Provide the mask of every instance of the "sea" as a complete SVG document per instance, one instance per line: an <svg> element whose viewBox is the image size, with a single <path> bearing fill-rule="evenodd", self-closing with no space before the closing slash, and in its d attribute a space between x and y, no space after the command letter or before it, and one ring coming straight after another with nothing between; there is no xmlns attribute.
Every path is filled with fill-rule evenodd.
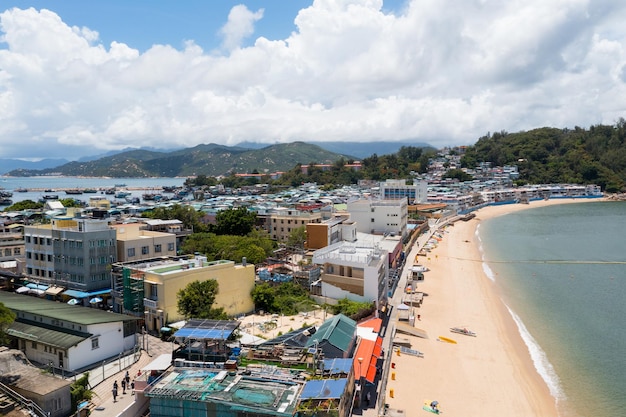
<svg viewBox="0 0 626 417"><path fill-rule="evenodd" d="M546 382L556 400L560 417L613 416L626 416L626 202L590 202L532 208L483 221L477 230L483 258L483 266L488 277L495 282L526 344L538 372Z"/></svg>
<svg viewBox="0 0 626 417"><path fill-rule="evenodd" d="M58 195L59 199L68 198L74 198L88 202L89 198L97 195L105 197L113 201L117 200L114 195L105 195L104 190L111 188L124 189L131 193L130 197L137 197L141 199L142 195L148 193L155 193L164 186L182 186L186 178L106 178L51 176L40 176L36 177L0 177L0 189L13 192L11 199L14 203L25 200L39 201L45 195ZM64 190L74 188L86 189L90 188L98 190L95 194L90 193L75 195L66 195ZM19 188L28 190L25 192L15 192ZM119 200L120 203L126 202Z"/></svg>

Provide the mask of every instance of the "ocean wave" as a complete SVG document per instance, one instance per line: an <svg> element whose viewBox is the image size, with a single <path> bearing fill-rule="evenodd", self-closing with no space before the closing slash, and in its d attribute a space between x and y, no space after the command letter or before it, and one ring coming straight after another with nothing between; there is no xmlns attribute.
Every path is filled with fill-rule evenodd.
<svg viewBox="0 0 626 417"><path fill-rule="evenodd" d="M529 352L535 368L548 387L551 395L558 402L565 399L565 395L558 376L552 365L549 361L545 353L527 329L520 318L505 304L506 307L517 326L520 334Z"/></svg>

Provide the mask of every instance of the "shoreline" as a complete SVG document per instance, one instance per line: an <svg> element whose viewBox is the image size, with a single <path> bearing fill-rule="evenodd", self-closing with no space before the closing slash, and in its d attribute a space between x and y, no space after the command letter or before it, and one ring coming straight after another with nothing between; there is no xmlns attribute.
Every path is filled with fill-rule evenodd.
<svg viewBox="0 0 626 417"><path fill-rule="evenodd" d="M409 339L412 348L425 353L423 358L392 352L390 374L384 399L391 409L403 410L406 416L428 415L421 408L425 401L438 400L442 411L452 415L511 416L524 417L530 415L559 416L560 387L553 387L549 376L550 366L537 362L537 357L549 363L538 343L530 344L524 339L528 337L517 322L513 311L506 305L494 276L489 276L489 265L483 252L478 230L483 221L518 211L552 205L609 201L605 198L593 199L563 199L487 207L477 210L475 218L467 222L459 221L447 227L437 248L420 260L431 269L425 273L425 280L418 285L418 290L427 294L421 307L414 312L422 317L414 325L428 333L428 340L398 333L396 337ZM477 333L477 337L470 337L449 332L449 327L466 327ZM456 344L437 341L440 336L453 339ZM418 249L414 247L407 258L412 260Z"/></svg>

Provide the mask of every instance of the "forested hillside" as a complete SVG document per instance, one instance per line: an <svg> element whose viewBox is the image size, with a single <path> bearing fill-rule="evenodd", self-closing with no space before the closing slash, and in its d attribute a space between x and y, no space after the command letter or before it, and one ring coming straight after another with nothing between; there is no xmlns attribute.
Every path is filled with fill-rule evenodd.
<svg viewBox="0 0 626 417"><path fill-rule="evenodd" d="M469 147L462 159L462 167L473 168L480 162L490 162L495 166L518 165L520 173L520 180L530 183L568 183L597 184L610 193L621 191L626 183L626 120L620 119L614 126L604 125L596 125L586 129L578 127L570 129L542 128L524 132L513 133L501 132L487 135L479 139L475 145Z"/></svg>

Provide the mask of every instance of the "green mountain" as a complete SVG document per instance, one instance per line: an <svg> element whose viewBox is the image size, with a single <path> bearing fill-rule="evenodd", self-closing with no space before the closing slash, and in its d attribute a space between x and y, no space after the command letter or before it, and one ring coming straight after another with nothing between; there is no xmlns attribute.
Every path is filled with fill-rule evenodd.
<svg viewBox="0 0 626 417"><path fill-rule="evenodd" d="M232 172L241 173L256 171L260 173L290 170L297 164L320 163L333 163L345 156L325 150L318 146L300 142L278 144L259 149L251 149L213 144L205 144L170 152L161 152L145 150L131 150L91 161L72 162L53 168L41 170L18 169L7 173L12 176L35 176L56 173L68 176L80 176L139 177L167 177L201 175L212 176L225 175Z"/></svg>
<svg viewBox="0 0 626 417"><path fill-rule="evenodd" d="M620 192L626 184L626 121L621 119L615 126L603 125L596 125L586 129L578 127L572 129L542 128L515 133L500 132L481 137L475 145L468 147L461 161L463 167L474 168L479 162L491 162L493 166L517 165L523 182L534 183L565 183L596 184L609 192Z"/></svg>

